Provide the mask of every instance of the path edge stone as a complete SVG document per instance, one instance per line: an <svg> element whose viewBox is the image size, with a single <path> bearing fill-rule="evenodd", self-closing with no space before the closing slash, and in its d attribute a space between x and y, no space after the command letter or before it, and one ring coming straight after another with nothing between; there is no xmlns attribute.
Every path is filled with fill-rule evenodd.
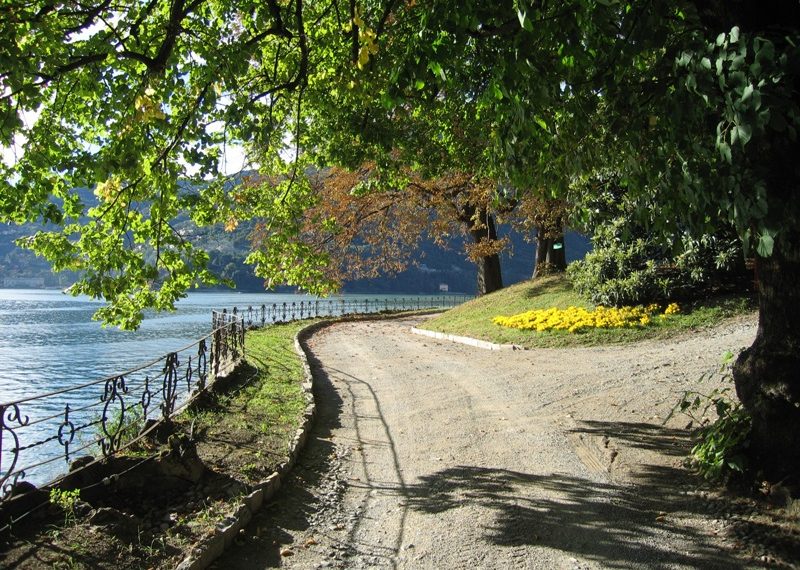
<svg viewBox="0 0 800 570"><path fill-rule="evenodd" d="M445 340L457 343L471 346L487 350L526 350L525 348L515 344L498 344L470 337L455 335L411 327L411 332L415 334L441 340Z"/></svg>

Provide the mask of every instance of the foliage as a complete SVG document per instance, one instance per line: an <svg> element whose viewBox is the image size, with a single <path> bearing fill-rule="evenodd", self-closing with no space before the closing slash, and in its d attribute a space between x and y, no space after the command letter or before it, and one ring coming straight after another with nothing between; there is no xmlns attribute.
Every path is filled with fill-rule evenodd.
<svg viewBox="0 0 800 570"><path fill-rule="evenodd" d="M550 308L546 309L533 310L507 317L499 316L492 319L495 324L507 327L540 332L553 331L567 331L571 333L579 333L594 328L636 328L650 325L652 317L659 313L659 307L655 304L646 306L611 308L600 306L590 310L580 307L571 306L565 309ZM678 305L672 302L659 316L663 319L680 312Z"/></svg>
<svg viewBox="0 0 800 570"><path fill-rule="evenodd" d="M490 180L459 172L449 172L434 179L426 179L406 167L396 171L386 171L371 163L365 163L356 170L328 169L308 178L315 197L313 205L305 210L301 227L288 241L308 251L308 257L319 260L318 268L329 288L338 288L345 280L373 278L383 274L397 274L413 262L421 240L426 236L445 248L453 234L471 236L464 248L466 257L473 261L498 255L510 240L496 237L493 219L500 206L492 204L495 186ZM267 254L273 244L262 241L270 234L257 230L253 235L255 251ZM314 283L298 283L308 289Z"/></svg>
<svg viewBox="0 0 800 570"><path fill-rule="evenodd" d="M797 223L797 207L787 184L772 184L774 171L780 180L797 180L797 130L800 120L796 96L797 30L789 25L797 7L774 8L749 23L741 7L712 10L692 2L632 2L580 0L559 3L430 1L425 3L364 0L345 2L179 0L125 1L88 6L70 1L51 6L11 1L0 38L0 141L10 148L1 172L0 221L57 223L20 242L48 260L55 270L73 270L81 277L70 291L108 300L96 317L129 329L138 326L144 306L168 311L190 286L220 282L209 270L209 257L172 224L182 214L201 226L259 218L262 249L250 259L271 282L325 283L324 258L294 240L313 195L305 181L306 167L340 165L355 168L369 160L391 171L403 165L429 181L449 171L466 172L547 198L567 198L571 185L601 167L615 171L632 192L650 197L661 206L651 220L655 231L688 224L706 229L719 221L733 224L746 244L767 256ZM229 145L239 145L273 184L241 190L242 177L224 178L221 162ZM79 198L80 188L94 191L92 202Z"/></svg>
<svg viewBox="0 0 800 570"><path fill-rule="evenodd" d="M539 277L565 271L566 267L566 256L564 238L565 227L570 213L570 209L564 200L541 197L531 192L526 192L519 196L517 206L512 215L512 223L516 228L525 233L527 241L536 241L536 258L533 277Z"/></svg>
<svg viewBox="0 0 800 570"><path fill-rule="evenodd" d="M126 407L124 413L118 409L112 409L106 420L106 426L112 438L117 438L117 446L124 446L137 438L144 428L146 419L140 404L136 404ZM104 430L101 417L97 416L94 420L95 425L92 436L93 441L99 445L99 442L107 436Z"/></svg>
<svg viewBox="0 0 800 570"><path fill-rule="evenodd" d="M283 163L284 131L297 112L293 97L307 81L308 44L304 17L314 17L314 8L303 10L302 2L207 1L186 0L142 2L127 0L89 5L71 1L54 5L13 1L4 7L4 23L0 37L0 143L15 153L0 165L0 221L54 223L18 243L50 261L54 270L73 270L81 276L69 291L108 300L95 317L127 329L138 327L144 307L169 311L190 286L220 283L208 270L209 256L175 229L172 222L182 214L202 226L252 215L231 191L237 185L221 176L221 156L226 145L245 140L258 149L261 164ZM91 202L80 198L82 187L95 191Z"/></svg>
<svg viewBox="0 0 800 570"><path fill-rule="evenodd" d="M513 212L511 218L512 224L523 233L527 235L529 240L554 239L562 236L571 209L564 200L545 198L540 197L537 193L525 192L519 196L517 206Z"/></svg>
<svg viewBox="0 0 800 570"><path fill-rule="evenodd" d="M69 525L75 522L75 510L77 502L80 500L80 489L67 490L56 488L51 488L49 495L49 502L63 510L65 518L64 524Z"/></svg>
<svg viewBox="0 0 800 570"><path fill-rule="evenodd" d="M751 419L740 403L731 393L730 385L720 388L716 388L707 394L692 391L686 392L667 418L678 412L685 414L700 426L696 433L698 441L691 451L693 464L703 476L709 479L719 479L733 472L742 473L749 466L746 453L751 423ZM724 356L721 371L723 382L732 382L730 367L734 354L729 352ZM717 417L711 422L708 415L711 410Z"/></svg>
<svg viewBox="0 0 800 570"><path fill-rule="evenodd" d="M568 274L577 290L596 304L616 306L639 303L666 302L675 299L687 300L707 295L712 291L729 290L740 285L743 266L742 252L736 239L706 234L697 239L686 233L675 237L674 248L680 252L676 255L665 245L662 238L654 236L635 224L628 216L619 216L599 225L592 238L594 249L583 259L568 266Z"/></svg>

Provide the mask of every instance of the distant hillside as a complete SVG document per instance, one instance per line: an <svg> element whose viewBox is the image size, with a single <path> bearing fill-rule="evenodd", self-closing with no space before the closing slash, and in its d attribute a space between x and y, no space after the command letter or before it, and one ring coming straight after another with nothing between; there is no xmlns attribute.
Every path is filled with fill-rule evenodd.
<svg viewBox="0 0 800 570"><path fill-rule="evenodd" d="M463 251L463 241L455 238L448 249L443 249L428 241L421 244L416 267L412 267L395 276L348 282L344 288L346 292L361 293L437 293L441 284L446 284L450 292L475 294L477 289L477 273L475 265L467 259ZM533 271L535 255L535 245L525 241L520 234L512 232L510 236L512 243L512 251L504 253L501 258L504 285L508 285L529 279ZM590 248L590 243L585 237L573 232L567 232L565 248L568 262L582 258ZM500 228L501 233L508 229Z"/></svg>
<svg viewBox="0 0 800 570"><path fill-rule="evenodd" d="M344 291L355 293L405 293L410 294L439 292L441 285L446 285L450 292L474 294L476 290L476 268L463 254L463 240L454 238L447 249L443 249L428 241L422 243L415 261L416 265L397 275L345 283ZM208 251L211 257L211 269L216 273L234 281L240 291L263 291L263 280L255 276L251 267L242 263L250 247L249 235L253 226L253 222L243 223L233 232L224 232L221 227L197 228L189 219L176 220L175 227L185 237ZM43 228L35 224L16 225L0 224L0 286L13 287L65 287L74 281L75 275L68 272L53 275L47 262L14 245L14 239L34 233ZM512 284L529 278L533 269L535 246L524 241L520 234L511 233L512 251L501 256L504 284ZM582 258L590 248L588 240L571 231L566 237L566 251L568 261ZM95 199L90 190L81 190L81 197L85 204L94 205ZM501 235L508 229L500 228Z"/></svg>

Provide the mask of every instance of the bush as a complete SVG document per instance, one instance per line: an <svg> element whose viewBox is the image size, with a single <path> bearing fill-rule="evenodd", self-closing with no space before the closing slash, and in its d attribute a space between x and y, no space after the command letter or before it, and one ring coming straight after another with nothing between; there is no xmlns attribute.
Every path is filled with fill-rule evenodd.
<svg viewBox="0 0 800 570"><path fill-rule="evenodd" d="M592 240L594 248L583 260L572 263L567 271L575 289L596 304L610 306L635 305L692 299L707 295L709 291L736 287L741 284L740 274L743 269L743 255L736 239L724 236L706 235L696 239L686 233L673 239L677 255L655 238L647 236L641 228L634 228L632 236L629 221L620 216L597 227Z"/></svg>

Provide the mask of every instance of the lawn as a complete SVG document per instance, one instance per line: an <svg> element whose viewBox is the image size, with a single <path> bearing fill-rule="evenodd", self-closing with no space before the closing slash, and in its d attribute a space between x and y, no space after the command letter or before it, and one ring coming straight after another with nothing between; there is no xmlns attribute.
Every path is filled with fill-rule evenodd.
<svg viewBox="0 0 800 570"><path fill-rule="evenodd" d="M439 315L426 322L421 328L444 333L475 338L501 344L514 344L528 348L541 347L560 347L626 343L655 338L664 338L689 331L714 326L723 320L755 311L754 301L746 295L729 295L714 297L687 304L680 303L681 312L666 319L654 319L651 325L635 328L609 329L597 329L576 333L563 331L545 332L528 331L505 327L492 323L495 316L510 316L535 309L579 307L590 309L593 305L576 293L565 276L558 275L519 283L490 294L475 299Z"/></svg>

